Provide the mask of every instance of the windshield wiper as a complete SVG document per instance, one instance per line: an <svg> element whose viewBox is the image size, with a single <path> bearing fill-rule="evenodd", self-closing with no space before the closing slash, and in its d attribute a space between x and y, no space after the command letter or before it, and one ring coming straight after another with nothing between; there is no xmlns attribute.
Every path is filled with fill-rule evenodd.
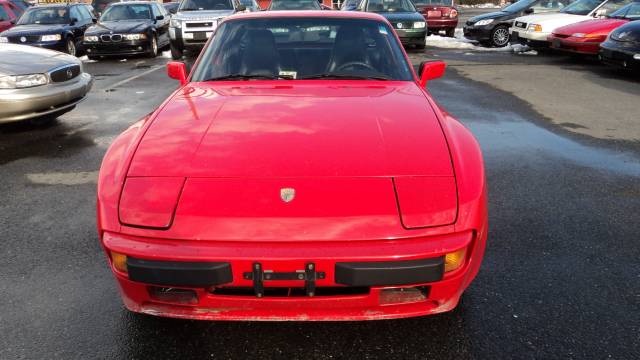
<svg viewBox="0 0 640 360"><path fill-rule="evenodd" d="M197 11L201 9L196 8L182 8L184 9L180 9L180 11Z"/></svg>
<svg viewBox="0 0 640 360"><path fill-rule="evenodd" d="M285 79L289 80L294 78L291 76L286 76L282 75L278 76L264 75L257 75L235 74L223 75L225 76L214 77L204 80L205 81L233 80L262 80L260 79L271 80Z"/></svg>
<svg viewBox="0 0 640 360"><path fill-rule="evenodd" d="M337 79L358 80L391 80L387 77L383 76L368 76L348 74L321 73L323 74L316 74L297 78L299 80L316 79Z"/></svg>

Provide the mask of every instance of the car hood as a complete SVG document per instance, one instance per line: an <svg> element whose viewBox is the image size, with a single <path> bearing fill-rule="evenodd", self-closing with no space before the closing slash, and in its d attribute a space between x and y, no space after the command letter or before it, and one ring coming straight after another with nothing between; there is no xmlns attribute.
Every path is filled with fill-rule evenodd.
<svg viewBox="0 0 640 360"><path fill-rule="evenodd" d="M44 73L54 68L69 64L81 64L78 59L69 55L58 52L25 45L7 44L0 44L0 75L14 75L23 74Z"/></svg>
<svg viewBox="0 0 640 360"><path fill-rule="evenodd" d="M235 241L362 240L406 236L406 229L450 225L457 217L457 190L447 143L438 119L419 87L414 82L380 82L358 85L348 81L321 86L314 81L280 82L276 85L257 81L220 84L191 83L175 94L158 114L140 142L132 160L120 206L121 219L132 219L131 224L137 225L139 202L159 196L156 191L175 193L175 216L169 229L157 232L157 236L184 239L210 239ZM281 199L283 189L294 189L296 198L289 203ZM165 189L164 182L172 183L172 189ZM136 234L136 228L128 228L129 233ZM182 191L177 187L184 180ZM150 219L157 218L152 211Z"/></svg>
<svg viewBox="0 0 640 360"><path fill-rule="evenodd" d="M411 12L393 13L390 12L386 13L377 13L379 14L386 18L389 22L406 21L424 21L424 18L420 13L416 12Z"/></svg>
<svg viewBox="0 0 640 360"><path fill-rule="evenodd" d="M224 17L229 16L235 13L235 10L203 10L201 11L181 11L172 16L173 19L190 20L211 19L220 18Z"/></svg>
<svg viewBox="0 0 640 360"><path fill-rule="evenodd" d="M51 34L55 34L62 33L65 29L66 25L61 24L51 25L30 24L28 25L17 25L10 29L3 32L3 36L19 36L28 35Z"/></svg>
<svg viewBox="0 0 640 360"><path fill-rule="evenodd" d="M546 13L542 14L537 14L520 17L517 17L515 21L528 23L543 24L561 23L565 22L572 23L588 19L592 19L591 17L583 15L578 15L562 13Z"/></svg>
<svg viewBox="0 0 640 360"><path fill-rule="evenodd" d="M143 21L118 21L100 22L92 26L87 30L85 34L96 34L113 32L114 33L126 33L143 32L152 24L152 20L145 20Z"/></svg>
<svg viewBox="0 0 640 360"><path fill-rule="evenodd" d="M605 34L618 27L628 22L628 20L620 19L594 19L592 20L587 20L561 27L556 29L553 33L564 35L571 35L575 33L593 34L600 33Z"/></svg>
<svg viewBox="0 0 640 360"><path fill-rule="evenodd" d="M493 12L476 16L469 19L468 21L474 23L481 20L490 19L495 19L505 17L512 16L514 13L502 11L496 11L498 12Z"/></svg>

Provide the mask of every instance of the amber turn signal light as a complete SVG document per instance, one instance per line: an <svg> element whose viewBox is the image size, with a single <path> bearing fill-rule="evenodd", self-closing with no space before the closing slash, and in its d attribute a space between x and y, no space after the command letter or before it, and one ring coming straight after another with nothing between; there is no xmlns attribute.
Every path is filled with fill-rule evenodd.
<svg viewBox="0 0 640 360"><path fill-rule="evenodd" d="M462 248L454 252L448 253L445 256L445 260L444 271L449 272L453 271L459 268L464 264L466 252L466 248Z"/></svg>
<svg viewBox="0 0 640 360"><path fill-rule="evenodd" d="M112 251L111 252L111 257L114 268L119 271L125 273L127 273L127 256L123 254Z"/></svg>

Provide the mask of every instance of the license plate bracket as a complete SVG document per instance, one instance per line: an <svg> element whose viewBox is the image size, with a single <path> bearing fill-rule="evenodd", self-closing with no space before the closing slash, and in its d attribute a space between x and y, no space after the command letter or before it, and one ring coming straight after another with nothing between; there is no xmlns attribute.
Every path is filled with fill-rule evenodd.
<svg viewBox="0 0 640 360"><path fill-rule="evenodd" d="M252 264L252 272L243 272L243 278L246 280L253 280L253 286L256 297L260 298L264 296L264 281L304 281L306 295L311 297L315 295L316 281L318 279L325 279L326 275L325 272L316 272L315 264L311 262L305 264L305 269L292 272L277 272L270 270L264 270L263 265L257 261Z"/></svg>

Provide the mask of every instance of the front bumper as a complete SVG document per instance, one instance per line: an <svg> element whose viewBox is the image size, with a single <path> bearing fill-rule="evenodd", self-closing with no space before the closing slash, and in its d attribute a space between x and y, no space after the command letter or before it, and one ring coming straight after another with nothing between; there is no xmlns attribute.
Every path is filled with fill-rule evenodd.
<svg viewBox="0 0 640 360"><path fill-rule="evenodd" d="M491 23L491 25L479 26L472 26L466 25L463 27L463 31L464 37L470 40L479 41L487 41L491 39L491 32L493 28Z"/></svg>
<svg viewBox="0 0 640 360"><path fill-rule="evenodd" d="M570 37L566 38L560 38L552 35L548 37L548 40L551 48L561 51L566 52L578 54L591 55L598 55L600 42L596 42L584 41L577 38Z"/></svg>
<svg viewBox="0 0 640 360"><path fill-rule="evenodd" d="M183 22L181 28L170 27L169 31L170 41L176 47L180 49L200 49L204 47L209 39L215 31L217 27L217 22L215 26L213 21L208 21L212 24L208 26L198 26L190 25L200 23L203 21L194 21L192 22Z"/></svg>
<svg viewBox="0 0 640 360"><path fill-rule="evenodd" d="M607 46L606 43L603 43L600 49L599 56L602 62L606 64L622 68L634 70L640 70L640 49L633 50L621 49L620 48Z"/></svg>
<svg viewBox="0 0 640 360"><path fill-rule="evenodd" d="M427 33L427 28L420 30L416 31L410 30L405 30L395 29L403 45L424 45Z"/></svg>
<svg viewBox="0 0 640 360"><path fill-rule="evenodd" d="M147 53L150 49L150 42L147 38L146 40L123 41L114 43L90 42L84 42L83 44L88 55L95 56L108 56L137 55Z"/></svg>
<svg viewBox="0 0 640 360"><path fill-rule="evenodd" d="M525 31L521 29L514 29L513 26L510 30L510 43L517 44L526 45L533 48L549 48L549 43L547 39L550 33L537 32L533 32Z"/></svg>
<svg viewBox="0 0 640 360"><path fill-rule="evenodd" d="M17 121L44 116L52 113L56 113L71 108L82 101L93 85L93 79L88 73L82 73L73 80L61 83L51 83L43 86L21 89L16 89L0 90L0 123Z"/></svg>
<svg viewBox="0 0 640 360"><path fill-rule="evenodd" d="M105 232L101 239L107 253L114 251L129 256L130 274L121 273L112 266L126 307L131 311L169 317L210 320L365 320L399 318L439 313L451 310L457 305L460 296L475 276L483 256L486 239L486 228L474 231L412 239L343 242L283 243L247 243L196 241L154 240ZM457 270L443 273L443 255L461 248L467 248L464 264ZM192 292L197 298L189 303L166 300L155 296L156 290L169 288ZM256 290L261 287L260 297Z"/></svg>
<svg viewBox="0 0 640 360"><path fill-rule="evenodd" d="M37 47L52 50L63 52L66 52L66 43L64 39L62 40L50 41L44 42L40 41L36 42L24 42L26 43L16 41L12 41L12 43Z"/></svg>

